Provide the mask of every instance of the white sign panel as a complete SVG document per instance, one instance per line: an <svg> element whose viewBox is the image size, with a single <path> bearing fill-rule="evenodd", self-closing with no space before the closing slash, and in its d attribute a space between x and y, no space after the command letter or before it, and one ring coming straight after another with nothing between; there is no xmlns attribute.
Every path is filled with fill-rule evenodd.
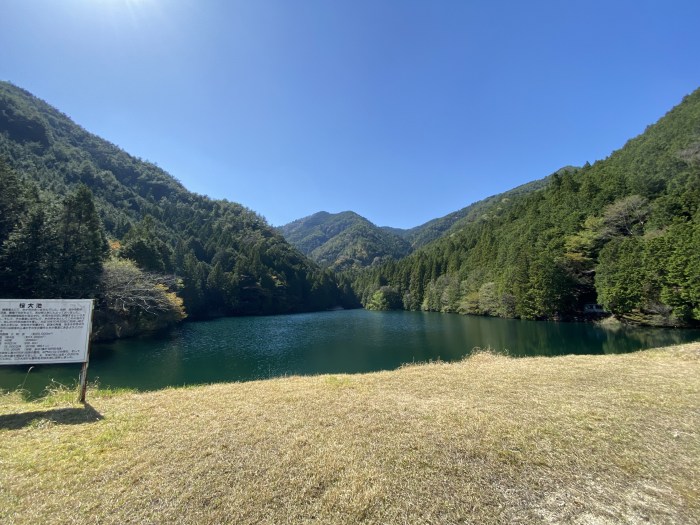
<svg viewBox="0 0 700 525"><path fill-rule="evenodd" d="M86 362L92 317L92 300L72 299L0 299L0 365L67 363Z"/></svg>

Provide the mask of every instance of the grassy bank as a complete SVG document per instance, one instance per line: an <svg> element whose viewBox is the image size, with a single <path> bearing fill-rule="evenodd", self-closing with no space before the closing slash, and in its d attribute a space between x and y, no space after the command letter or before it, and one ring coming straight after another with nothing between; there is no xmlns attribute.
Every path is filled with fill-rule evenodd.
<svg viewBox="0 0 700 525"><path fill-rule="evenodd" d="M697 523L700 515L700 347L699 343L626 355L512 359L483 353L456 364L428 364L368 375L299 377L143 393L89 392L86 409L59 396L30 404L15 394L0 398L0 523L276 523Z"/></svg>

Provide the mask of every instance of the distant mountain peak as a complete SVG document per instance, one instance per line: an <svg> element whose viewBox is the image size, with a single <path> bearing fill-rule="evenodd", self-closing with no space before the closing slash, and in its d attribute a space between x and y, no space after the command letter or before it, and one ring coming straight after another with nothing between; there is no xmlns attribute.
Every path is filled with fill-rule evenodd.
<svg viewBox="0 0 700 525"><path fill-rule="evenodd" d="M320 212L291 222L278 229L286 239L304 253L320 264L335 269L346 269L354 267L365 267L385 260L389 258L398 259L410 254L410 245L401 237L376 226L372 222L350 210L336 213Z"/></svg>

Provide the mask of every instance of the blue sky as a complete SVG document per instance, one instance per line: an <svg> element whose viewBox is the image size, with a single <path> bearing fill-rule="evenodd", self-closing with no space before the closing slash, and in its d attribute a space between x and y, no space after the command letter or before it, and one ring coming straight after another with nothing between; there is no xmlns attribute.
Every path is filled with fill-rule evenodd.
<svg viewBox="0 0 700 525"><path fill-rule="evenodd" d="M11 81L52 104L85 128L135 155L160 165L193 191L242 203L277 225L323 210L334 212L352 209L380 225L411 227L552 172L565 165L581 165L608 156L700 86L700 1L602 1L370 0L3 0L0 21L0 79Z"/></svg>

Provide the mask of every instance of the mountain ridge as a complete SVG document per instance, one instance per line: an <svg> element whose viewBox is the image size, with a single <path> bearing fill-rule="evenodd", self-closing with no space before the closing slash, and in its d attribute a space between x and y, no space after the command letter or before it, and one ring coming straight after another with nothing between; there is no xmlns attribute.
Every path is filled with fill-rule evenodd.
<svg viewBox="0 0 700 525"><path fill-rule="evenodd" d="M481 220L493 209L512 197L544 188L551 178L550 176L523 184L505 192L487 197L449 214L431 220L416 227L405 229L386 226L378 226L366 218L351 210L335 213L320 211L278 227L285 239L319 264L338 270L371 266L390 259L398 260L408 255L417 249L471 222ZM574 168L566 167L555 173L561 173Z"/></svg>
<svg viewBox="0 0 700 525"><path fill-rule="evenodd" d="M321 265L337 270L356 268L372 265L388 258L398 259L410 253L410 246L404 239L380 228L367 219L352 211L333 213L321 211L277 228L287 240L305 254Z"/></svg>
<svg viewBox="0 0 700 525"><path fill-rule="evenodd" d="M696 90L654 124L602 160L580 168L566 167L543 179L522 185L411 229L379 227L354 212L323 212L295 221L297 240L326 270L308 259L288 242L259 215L239 204L194 194L158 166L133 157L116 146L84 130L59 111L24 90L8 83L0 83L0 157L23 179L22 202L32 209L47 205L49 219L55 206L82 185L90 189L105 230L113 241L112 256L132 258L143 270L173 272L185 283L180 292L191 317L291 312L351 305L353 290L366 307L396 307L534 319L577 317L586 303L600 303L619 318L675 326L695 324L700 320L700 256L696 246L700 246L700 90ZM17 263L7 251L31 234L29 218L3 213L2 264ZM336 278L331 270L354 270ZM0 176L12 178L3 167Z"/></svg>
<svg viewBox="0 0 700 525"><path fill-rule="evenodd" d="M700 176L700 88L687 96L653 125L598 162L554 173L545 187L520 194L496 207L492 206L482 220L464 222L400 261L390 261L352 276L353 288L365 307L381 309L392 308L500 316L527 319L581 319L601 308L627 322L666 326L695 326L700 324Z"/></svg>
<svg viewBox="0 0 700 525"><path fill-rule="evenodd" d="M290 245L258 214L240 204L223 199L217 200L188 191L180 182L156 165L133 156L110 142L90 133L57 109L25 90L7 82L0 82L0 156L11 171L20 177L26 195L35 195L42 201L30 203L32 207L60 202L83 184L89 188L106 233L112 240L112 256L132 258L143 270L173 273L184 283L179 291L190 318L232 315L287 313L353 305L351 300L344 295L332 274L322 269ZM27 225L24 216L13 217L8 235L19 235ZM12 261L12 254L4 253L5 260Z"/></svg>

